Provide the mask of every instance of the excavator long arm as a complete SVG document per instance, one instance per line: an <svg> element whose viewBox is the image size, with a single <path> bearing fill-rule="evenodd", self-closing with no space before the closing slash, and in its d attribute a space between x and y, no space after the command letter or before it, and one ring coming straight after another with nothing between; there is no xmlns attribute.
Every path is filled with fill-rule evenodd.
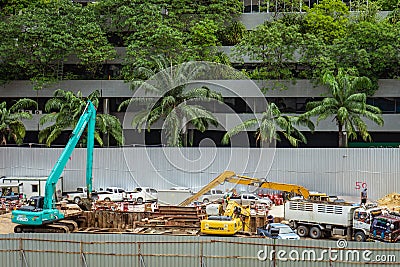
<svg viewBox="0 0 400 267"><path fill-rule="evenodd" d="M219 185L224 183L227 179L235 175L235 173L231 171L225 171L200 190L195 194L185 200L178 205L181 206L186 206L188 205L199 198L201 196L213 188Z"/></svg>
<svg viewBox="0 0 400 267"><path fill-rule="evenodd" d="M238 175L231 171L225 171L204 187L195 194L183 201L179 206L186 206L193 202L205 193L215 187L226 182L237 184L277 190L282 191L293 193L303 196L306 199L308 199L310 195L309 190L302 186L297 185L293 184L289 184L273 182L268 182L261 179Z"/></svg>
<svg viewBox="0 0 400 267"><path fill-rule="evenodd" d="M244 176L236 175L236 177L230 177L227 181L231 183L239 184L256 187L276 190L281 191L288 192L303 196L307 200L310 196L310 194L308 189L304 187L299 185L282 183L274 182L263 181L262 179L255 178Z"/></svg>
<svg viewBox="0 0 400 267"><path fill-rule="evenodd" d="M87 161L87 165L86 182L88 187L88 191L91 192L92 182L92 157L94 146L94 137L96 110L92 102L88 101L84 111L77 123L68 142L49 175L46 181L45 188L44 197L39 196L30 199L30 205L21 206L17 209L12 211L11 221L17 224L14 229L15 233L26 232L69 232L71 227L75 229L77 226L76 222L63 222L63 224L51 224L56 221L60 222L65 218L65 214L61 211L55 208L55 187L75 147L86 127L88 124Z"/></svg>
<svg viewBox="0 0 400 267"><path fill-rule="evenodd" d="M88 101L85 110L78 121L66 146L58 159L46 181L44 198L44 202L43 209L54 209L55 207L54 195L55 191L55 187L67 162L87 125L88 125L87 146L87 155L86 180L88 192L91 192L92 188L92 169L94 140L95 120L96 114L96 110L94 106L91 101Z"/></svg>

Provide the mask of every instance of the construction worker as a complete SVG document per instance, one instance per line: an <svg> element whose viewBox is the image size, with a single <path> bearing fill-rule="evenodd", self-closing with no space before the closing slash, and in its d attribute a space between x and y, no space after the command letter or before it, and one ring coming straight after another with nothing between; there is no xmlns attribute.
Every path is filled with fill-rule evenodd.
<svg viewBox="0 0 400 267"><path fill-rule="evenodd" d="M271 214L267 216L267 220L268 224L274 223L274 219L273 214L272 216Z"/></svg>
<svg viewBox="0 0 400 267"><path fill-rule="evenodd" d="M361 193L361 206L365 205L367 201L367 188L364 188L362 192Z"/></svg>

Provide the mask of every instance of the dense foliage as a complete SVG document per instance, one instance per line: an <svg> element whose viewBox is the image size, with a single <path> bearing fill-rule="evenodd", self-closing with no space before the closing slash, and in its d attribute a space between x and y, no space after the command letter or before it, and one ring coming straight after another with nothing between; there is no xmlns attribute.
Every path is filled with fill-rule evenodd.
<svg viewBox="0 0 400 267"><path fill-rule="evenodd" d="M250 78L263 79L319 78L325 70L336 70L340 68L354 68L360 76L368 76L373 82L380 78L396 78L400 76L400 25L398 17L398 2L380 1L365 3L352 1L352 10L357 9L360 13L349 13L349 7L339 0L324 0L310 8L302 7L302 13L287 14L276 16L274 21L269 21L246 34L243 24L237 22L237 15L242 12L242 0L204 0L200 1L156 0L145 1L105 0L83 5L66 0L49 0L21 1L9 0L0 4L0 35L0 79L5 80L32 79L39 89L48 81L73 78L100 79L108 78L132 80L138 75L135 71L137 66L155 67L150 59L152 55L161 54L170 60L174 65L192 60L198 60L228 63L228 58L216 48L221 45L234 45L239 62L242 56L248 56L258 64L239 63L232 66L248 71ZM117 66L118 71L112 72L101 64L116 57L113 47L126 47L126 52L119 58L123 63ZM385 18L377 16L377 12L382 9L394 11ZM77 59L80 65L66 66L65 59ZM282 4L294 11L300 9L286 3Z"/></svg>

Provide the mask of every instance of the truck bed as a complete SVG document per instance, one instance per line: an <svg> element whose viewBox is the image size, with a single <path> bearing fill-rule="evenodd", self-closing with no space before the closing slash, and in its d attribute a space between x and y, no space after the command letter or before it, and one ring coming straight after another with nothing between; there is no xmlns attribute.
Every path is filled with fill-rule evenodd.
<svg viewBox="0 0 400 267"><path fill-rule="evenodd" d="M285 220L292 221L298 221L321 224L348 226L352 226L352 219L353 213L357 206L354 206L347 203L342 203L338 204L332 203L316 202L299 200L285 202Z"/></svg>

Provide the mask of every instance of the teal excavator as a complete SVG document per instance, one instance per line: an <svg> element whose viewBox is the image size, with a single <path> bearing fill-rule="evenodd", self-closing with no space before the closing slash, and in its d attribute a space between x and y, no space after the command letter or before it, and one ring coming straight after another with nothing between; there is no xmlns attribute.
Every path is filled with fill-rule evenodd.
<svg viewBox="0 0 400 267"><path fill-rule="evenodd" d="M14 233L29 232L62 232L60 233L70 232L76 229L78 225L72 216L67 218L63 212L56 208L56 197L55 195L56 185L71 155L86 127L88 127L87 136L87 159L86 170L87 200L91 201L92 183L92 170L94 142L96 109L91 101L88 101L84 111L75 127L69 140L53 168L46 181L44 196L34 196L29 199L28 204L12 211L12 222L17 224L14 229Z"/></svg>

